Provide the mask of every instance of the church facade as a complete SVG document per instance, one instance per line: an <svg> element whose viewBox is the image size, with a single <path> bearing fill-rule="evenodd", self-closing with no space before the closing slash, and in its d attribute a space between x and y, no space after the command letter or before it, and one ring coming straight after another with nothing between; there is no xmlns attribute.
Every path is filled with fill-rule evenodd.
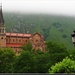
<svg viewBox="0 0 75 75"><path fill-rule="evenodd" d="M31 34L17 33L13 33L11 32L7 33L6 31L6 27L4 22L2 10L2 6L0 6L0 47L2 48L6 47L4 48L8 47L12 48L16 53L20 53L21 51L20 47L23 45L25 45L29 42L32 44L32 48L36 50L40 49L41 51L45 52L45 45L44 38L41 34L37 33Z"/></svg>

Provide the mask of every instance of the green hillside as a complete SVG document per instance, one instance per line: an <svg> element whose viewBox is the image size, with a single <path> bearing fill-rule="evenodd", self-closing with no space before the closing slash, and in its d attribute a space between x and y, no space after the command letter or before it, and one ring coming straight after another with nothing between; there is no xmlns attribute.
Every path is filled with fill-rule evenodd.
<svg viewBox="0 0 75 75"><path fill-rule="evenodd" d="M74 29L75 31L75 17L71 17L59 16L51 15L41 14L43 15L39 14L38 15L34 14L26 14L12 13L3 13L4 18L5 22L5 24L7 28L7 30L6 28L7 32L13 32L28 33L32 33L37 32L41 33L44 37L47 42L49 40L62 43L66 46L71 49L71 48L75 48L74 47L71 40L71 34L73 31Z"/></svg>

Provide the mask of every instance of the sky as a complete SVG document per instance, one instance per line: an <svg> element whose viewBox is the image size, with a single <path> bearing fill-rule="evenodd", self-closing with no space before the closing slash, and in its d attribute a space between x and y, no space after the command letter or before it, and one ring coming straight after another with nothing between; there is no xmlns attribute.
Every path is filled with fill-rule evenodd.
<svg viewBox="0 0 75 75"><path fill-rule="evenodd" d="M73 0L0 0L0 3L2 3L2 10L5 12L13 12L28 13L35 13L50 14L65 15L71 16L75 16L75 1Z"/></svg>

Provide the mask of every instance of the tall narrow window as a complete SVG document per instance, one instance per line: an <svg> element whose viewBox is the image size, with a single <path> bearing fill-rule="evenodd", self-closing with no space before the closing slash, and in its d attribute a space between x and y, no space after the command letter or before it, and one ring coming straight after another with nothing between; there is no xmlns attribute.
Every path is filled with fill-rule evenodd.
<svg viewBox="0 0 75 75"><path fill-rule="evenodd" d="M0 32L1 34L1 30L0 28Z"/></svg>
<svg viewBox="0 0 75 75"><path fill-rule="evenodd" d="M19 39L19 44L21 41L21 39Z"/></svg>
<svg viewBox="0 0 75 75"><path fill-rule="evenodd" d="M4 29L2 29L1 32L4 33Z"/></svg>
<svg viewBox="0 0 75 75"><path fill-rule="evenodd" d="M4 29L3 28L1 32L4 33Z"/></svg>
<svg viewBox="0 0 75 75"><path fill-rule="evenodd" d="M6 39L6 42L8 42L8 39Z"/></svg>
<svg viewBox="0 0 75 75"><path fill-rule="evenodd" d="M26 40L25 40L26 42L28 41Z"/></svg>
<svg viewBox="0 0 75 75"><path fill-rule="evenodd" d="M13 38L13 43L15 41Z"/></svg>
<svg viewBox="0 0 75 75"><path fill-rule="evenodd" d="M38 42L38 40L35 41Z"/></svg>

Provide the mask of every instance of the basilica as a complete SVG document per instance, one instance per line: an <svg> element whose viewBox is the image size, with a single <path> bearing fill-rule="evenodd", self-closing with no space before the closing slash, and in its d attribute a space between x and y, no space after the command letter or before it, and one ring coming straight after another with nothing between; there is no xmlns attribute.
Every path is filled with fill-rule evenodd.
<svg viewBox="0 0 75 75"><path fill-rule="evenodd" d="M0 6L0 47L3 48L7 48L8 47L13 48L11 49L15 51L13 52L20 53L21 51L21 46L24 45L26 45L29 41L31 44L33 49L37 50L41 50L41 51L45 52L45 44L44 37L40 34L39 33L29 34L25 33L27 34L21 33L7 32L6 31L6 27L4 21L2 10L2 6Z"/></svg>

